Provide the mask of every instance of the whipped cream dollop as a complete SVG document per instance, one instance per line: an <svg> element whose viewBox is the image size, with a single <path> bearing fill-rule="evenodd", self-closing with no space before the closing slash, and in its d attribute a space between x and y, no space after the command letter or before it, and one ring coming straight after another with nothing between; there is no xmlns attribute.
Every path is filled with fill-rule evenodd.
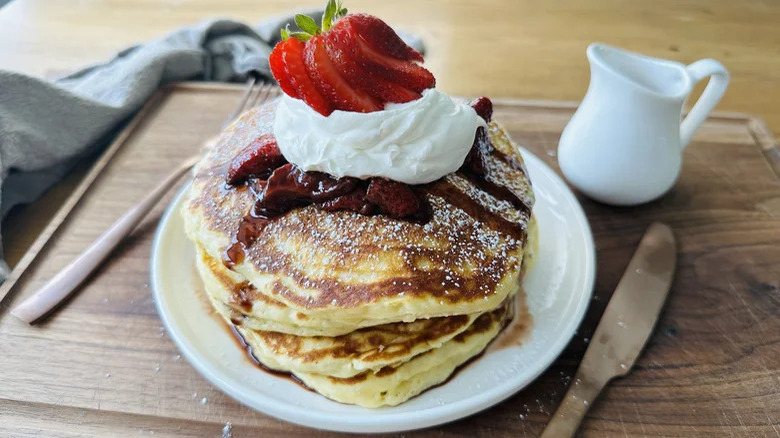
<svg viewBox="0 0 780 438"><path fill-rule="evenodd" d="M409 184L425 184L436 180L460 168L471 148L478 127L487 127L486 123L468 104L454 101L451 97L434 89L426 89L419 100L398 104L387 104L384 110L367 113L336 111L326 117L313 110L302 100L283 95L277 107L273 129L280 150L287 160L306 171L321 171L336 177L352 177L359 178L382 177Z"/></svg>

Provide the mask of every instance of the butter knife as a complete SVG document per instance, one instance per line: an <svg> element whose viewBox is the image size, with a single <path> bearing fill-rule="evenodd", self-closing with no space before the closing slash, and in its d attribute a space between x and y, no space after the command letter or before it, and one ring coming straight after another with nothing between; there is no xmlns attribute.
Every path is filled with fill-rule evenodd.
<svg viewBox="0 0 780 438"><path fill-rule="evenodd" d="M666 225L654 222L645 233L614 293L598 325L572 383L560 406L542 434L540 438L558 438L574 436L585 414L607 383L616 377L627 375L649 338L670 288L676 263L676 245L672 230Z"/></svg>

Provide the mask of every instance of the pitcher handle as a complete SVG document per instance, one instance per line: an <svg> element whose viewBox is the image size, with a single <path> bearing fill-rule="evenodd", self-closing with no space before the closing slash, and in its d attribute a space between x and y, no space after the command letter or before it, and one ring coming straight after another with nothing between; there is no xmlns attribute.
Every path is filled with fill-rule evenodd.
<svg viewBox="0 0 780 438"><path fill-rule="evenodd" d="M686 147L692 138L694 133L720 100L727 88L729 81L729 73L722 64L713 59L702 59L691 64L686 67L687 72L689 76L694 83L711 76L711 78L702 94L693 107L681 123L680 130L680 143L682 148Z"/></svg>

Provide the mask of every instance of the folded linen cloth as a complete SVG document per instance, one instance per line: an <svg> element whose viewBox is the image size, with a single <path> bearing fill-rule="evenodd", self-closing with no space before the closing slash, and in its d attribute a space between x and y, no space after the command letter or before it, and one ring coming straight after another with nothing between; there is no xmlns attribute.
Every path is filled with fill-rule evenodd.
<svg viewBox="0 0 780 438"><path fill-rule="evenodd" d="M89 67L52 82L14 72L0 70L0 195L0 217L4 217L13 205L33 201L69 171L75 163L90 156L111 140L121 124L134 114L155 91L167 83L188 80L223 81L243 81L251 70L272 81L267 59L274 45L279 41L280 29L293 21L291 15L268 20L255 27L229 20L211 20L178 30L160 39L125 49L108 62ZM422 43L419 38L398 32L400 36L411 46L422 52ZM4 279L9 269L0 257L0 280ZM319 22L322 11L308 11L309 15Z"/></svg>

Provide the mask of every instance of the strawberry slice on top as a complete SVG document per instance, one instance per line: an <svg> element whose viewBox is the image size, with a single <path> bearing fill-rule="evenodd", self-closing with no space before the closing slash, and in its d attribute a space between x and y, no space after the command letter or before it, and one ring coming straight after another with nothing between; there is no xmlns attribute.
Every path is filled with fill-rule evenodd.
<svg viewBox="0 0 780 438"><path fill-rule="evenodd" d="M340 73L332 63L325 46L324 36L316 35L307 41L304 53L304 60L306 68L315 85L322 95L326 97L335 108L358 112L370 112L380 110L384 107L378 100L372 97L362 90L354 88Z"/></svg>
<svg viewBox="0 0 780 438"><path fill-rule="evenodd" d="M292 84L288 76L285 72L285 69L282 50L273 50L269 56L269 64L272 75L276 78L281 89L288 95L297 97L297 92L295 88Z"/></svg>
<svg viewBox="0 0 780 438"><path fill-rule="evenodd" d="M344 78L355 86L365 91L383 102L401 103L415 100L421 97L421 94L396 83L390 81L375 73L373 69L363 68L362 59L358 56L360 48L354 38L348 34L348 27L333 28L325 37L327 41L326 46L330 57Z"/></svg>
<svg viewBox="0 0 780 438"><path fill-rule="evenodd" d="M402 60L406 60L424 62L422 55L414 49L408 46L397 34L392 28L383 21L377 18L367 14L350 14L347 19L350 25L355 31L359 35L373 48L377 51Z"/></svg>
<svg viewBox="0 0 780 438"><path fill-rule="evenodd" d="M297 93L296 97L300 98L316 111L327 116L332 112L333 108L330 102L320 93L309 75L305 66L303 54L305 48L304 43L297 39L292 38L282 42L281 52L286 78L295 89Z"/></svg>
<svg viewBox="0 0 780 438"><path fill-rule="evenodd" d="M329 39L332 43L333 50L342 52L349 61L357 65L356 69L361 76L368 74L374 77L378 77L402 87L420 94L424 89L435 87L435 78L429 71L412 61L398 59L373 49L354 29L350 24L348 15L336 25L330 32Z"/></svg>
<svg viewBox="0 0 780 438"><path fill-rule="evenodd" d="M419 99L423 90L435 87L435 77L417 62L423 62L423 56L407 44L382 20L367 14L348 14L339 1L329 0L320 26L308 16L297 14L294 20L301 31L282 30L282 41L275 46L269 58L271 72L284 92L292 97L301 99L316 111L327 116L334 110L369 112L383 110L386 103L401 103Z"/></svg>

